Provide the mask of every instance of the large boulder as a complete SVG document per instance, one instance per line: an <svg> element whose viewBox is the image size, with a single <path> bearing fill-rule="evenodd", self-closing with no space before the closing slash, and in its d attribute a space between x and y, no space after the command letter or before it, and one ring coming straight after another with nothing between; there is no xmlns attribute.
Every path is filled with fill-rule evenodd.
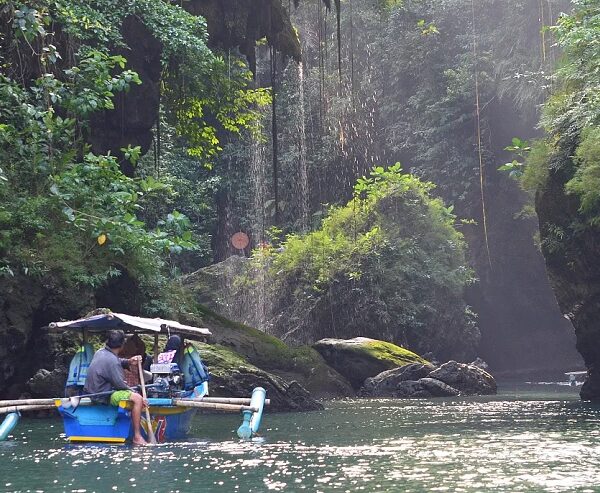
<svg viewBox="0 0 600 493"><path fill-rule="evenodd" d="M459 363L455 361L449 361L430 373L428 376L444 383L467 395L481 395L496 394L497 390L497 386L494 377L484 370L476 366Z"/></svg>
<svg viewBox="0 0 600 493"><path fill-rule="evenodd" d="M311 396L309 392L296 381L288 382L277 376L258 368L250 363L243 357L222 346L196 343L199 353L209 368L211 379L209 386L211 395L227 397L248 397L253 389L258 386L265 388L271 403L268 409L272 411L305 411L320 410L324 407Z"/></svg>
<svg viewBox="0 0 600 493"><path fill-rule="evenodd" d="M461 393L459 391L434 378L421 378L418 380L406 380L399 382L394 390L389 393L389 397L396 397L402 399L426 399L430 397L455 397Z"/></svg>
<svg viewBox="0 0 600 493"><path fill-rule="evenodd" d="M418 380L408 380L398 383L397 388L389 395L398 398L420 398L443 397L451 397L459 395L459 392L455 389L437 380L430 378L422 378Z"/></svg>
<svg viewBox="0 0 600 493"><path fill-rule="evenodd" d="M418 382L424 389L430 393L432 397L444 397L457 396L461 393L458 390L436 379L427 377L425 378L421 378Z"/></svg>
<svg viewBox="0 0 600 493"><path fill-rule="evenodd" d="M65 384L67 377L67 371L63 368L57 368L51 371L44 369L39 369L32 378L28 380L27 385L32 396L37 397L51 398L52 397L60 397L64 395Z"/></svg>
<svg viewBox="0 0 600 493"><path fill-rule="evenodd" d="M391 396L397 390L400 383L407 381L416 381L429 375L436 367L430 364L413 363L407 365L382 372L374 377L368 378L365 381L360 395L376 397Z"/></svg>
<svg viewBox="0 0 600 493"><path fill-rule="evenodd" d="M205 306L196 304L194 313L178 313L178 319L185 323L196 326L209 328L212 333L211 342L227 348L241 356L249 363L287 381L295 380L305 388L316 398L330 398L350 396L354 395L354 390L345 378L327 364L321 355L314 349L308 346L296 347L290 347L279 339L254 328L228 319L214 312Z"/></svg>
<svg viewBox="0 0 600 493"><path fill-rule="evenodd" d="M316 342L313 346L322 356L328 364L348 380L354 389L360 389L366 379L377 375L384 371L414 363L428 364L428 362L416 354L404 348L388 342L362 337L357 337L349 340L327 338Z"/></svg>

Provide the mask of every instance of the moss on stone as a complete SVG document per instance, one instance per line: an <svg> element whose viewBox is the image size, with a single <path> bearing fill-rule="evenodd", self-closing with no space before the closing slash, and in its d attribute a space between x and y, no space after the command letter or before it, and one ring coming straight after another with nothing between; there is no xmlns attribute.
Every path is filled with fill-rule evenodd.
<svg viewBox="0 0 600 493"><path fill-rule="evenodd" d="M314 344L314 348L322 355L326 362L348 380L355 389L360 389L366 378L373 377L381 372L413 363L427 364L427 361L415 353L397 345L384 341L361 337L350 339L323 339Z"/></svg>
<svg viewBox="0 0 600 493"><path fill-rule="evenodd" d="M361 346L357 346L357 350L363 350L379 360L388 361L396 367L403 366L407 364L416 363L426 364L430 363L415 353L400 346L384 341L373 340Z"/></svg>
<svg viewBox="0 0 600 493"><path fill-rule="evenodd" d="M292 348L279 339L247 325L227 319L203 305L196 302L193 298L193 292L180 286L178 290L178 305L186 310L177 315L179 320L192 325L209 328L212 333L211 340L216 346L236 354L249 364L284 378L289 381L296 380L317 397L332 397L352 395L353 391L346 379L326 364L322 356L310 346Z"/></svg>
<svg viewBox="0 0 600 493"><path fill-rule="evenodd" d="M247 369L256 369L256 367L248 362L244 357L225 347L220 345L213 345L195 342L194 345L198 350L202 359L209 368L211 374L219 376L227 376L232 370Z"/></svg>

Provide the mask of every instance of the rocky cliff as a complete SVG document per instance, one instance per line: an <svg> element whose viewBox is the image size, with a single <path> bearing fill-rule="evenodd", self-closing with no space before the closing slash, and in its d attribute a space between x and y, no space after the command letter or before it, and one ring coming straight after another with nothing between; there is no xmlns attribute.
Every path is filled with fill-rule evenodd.
<svg viewBox="0 0 600 493"><path fill-rule="evenodd" d="M536 198L536 209L539 219L542 248L550 280L560 307L563 313L574 325L577 341L577 349L582 356L588 369L589 376L581 391L581 398L600 401L600 263L597 258L600 253L600 229L596 227L582 227L579 212L579 199L575 196L565 194L565 184L572 178L575 168L572 162L574 147L566 146L554 158L561 166L550 163L550 171L543 187L539 188Z"/></svg>

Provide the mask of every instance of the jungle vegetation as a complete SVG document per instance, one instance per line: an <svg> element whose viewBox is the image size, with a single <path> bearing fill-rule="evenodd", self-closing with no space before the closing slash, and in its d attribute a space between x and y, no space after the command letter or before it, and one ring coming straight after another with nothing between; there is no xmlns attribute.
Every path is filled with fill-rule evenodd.
<svg viewBox="0 0 600 493"><path fill-rule="evenodd" d="M465 358L476 349L480 334L468 292L478 280L482 295L474 296L483 319L506 318L526 296L509 288L519 273L532 267L534 220L518 214L527 199L497 167L509 156L504 149L516 135L524 141L536 135L537 108L557 82L550 75L559 54L554 38L571 57L587 56L590 71L594 61L582 45L592 35L573 28L576 16L595 9L592 0L576 2L579 14L561 17L557 28L548 29L571 4L565 0L436 0L369 2L276 2L291 19L302 53L302 64L274 48L274 35L258 41L249 61L243 49L209 38L206 20L183 9L194 2L91 0L0 0L0 275L6 278L25 276L43 283L50 277L66 289L96 292L119 278L130 278L145 300L139 310L148 315L165 314L174 308L168 297L168 285L181 275L234 255L254 256L255 268L273 278L268 287L271 309L285 315L261 328L303 343L325 336L371 335L441 355ZM544 117L548 128L563 128L566 116L577 123L577 171L567 189L580 195L587 215L596 209L594 129L589 126L594 97L585 67L566 63L557 71L565 89L554 95ZM123 119L123 103L143 91L157 98L138 102L139 110L151 109L150 139L134 137L109 150L97 145L98 135ZM251 245L243 252L235 251L229 239L237 231L247 232ZM581 96L591 102L569 113L564 110ZM539 255L533 276L545 276ZM504 303L489 302L501 290ZM156 52L142 53L152 42ZM158 53L156 68L149 60Z"/></svg>
<svg viewBox="0 0 600 493"><path fill-rule="evenodd" d="M440 357L474 358L479 335L474 316L463 300L464 287L474 280L472 271L466 265L464 236L456 230L457 218L441 200L431 197L434 186L402 171L399 163L388 168L375 167L367 177L359 179L353 190L353 198L345 206L331 206L319 228L309 233L288 235L284 240L262 245L256 250L243 280L236 281L237 298L260 289L259 282L265 286L263 296L274 301L263 308L263 321L254 320L285 340L299 344L316 342L324 332L335 337L350 338L357 334L389 341L412 348L421 354L432 353Z"/></svg>

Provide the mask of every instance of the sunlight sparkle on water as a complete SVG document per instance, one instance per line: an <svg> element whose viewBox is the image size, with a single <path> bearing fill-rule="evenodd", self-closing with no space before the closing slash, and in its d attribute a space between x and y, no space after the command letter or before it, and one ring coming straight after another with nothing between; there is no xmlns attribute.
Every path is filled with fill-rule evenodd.
<svg viewBox="0 0 600 493"><path fill-rule="evenodd" d="M401 491L406 492L451 491L455 492L510 491L538 492L597 491L600 486L600 471L596 466L600 448L599 438L600 409L570 399L500 397L463 400L411 401L376 400L331 402L327 410L312 413L267 415L263 438L252 442L233 440L231 418L219 416L202 416L197 419L191 440L152 447L66 445L56 432L42 422L27 422L32 430L0 445L0 476L6 492L118 491L171 492L192 493L202 483L204 491L353 491Z"/></svg>

